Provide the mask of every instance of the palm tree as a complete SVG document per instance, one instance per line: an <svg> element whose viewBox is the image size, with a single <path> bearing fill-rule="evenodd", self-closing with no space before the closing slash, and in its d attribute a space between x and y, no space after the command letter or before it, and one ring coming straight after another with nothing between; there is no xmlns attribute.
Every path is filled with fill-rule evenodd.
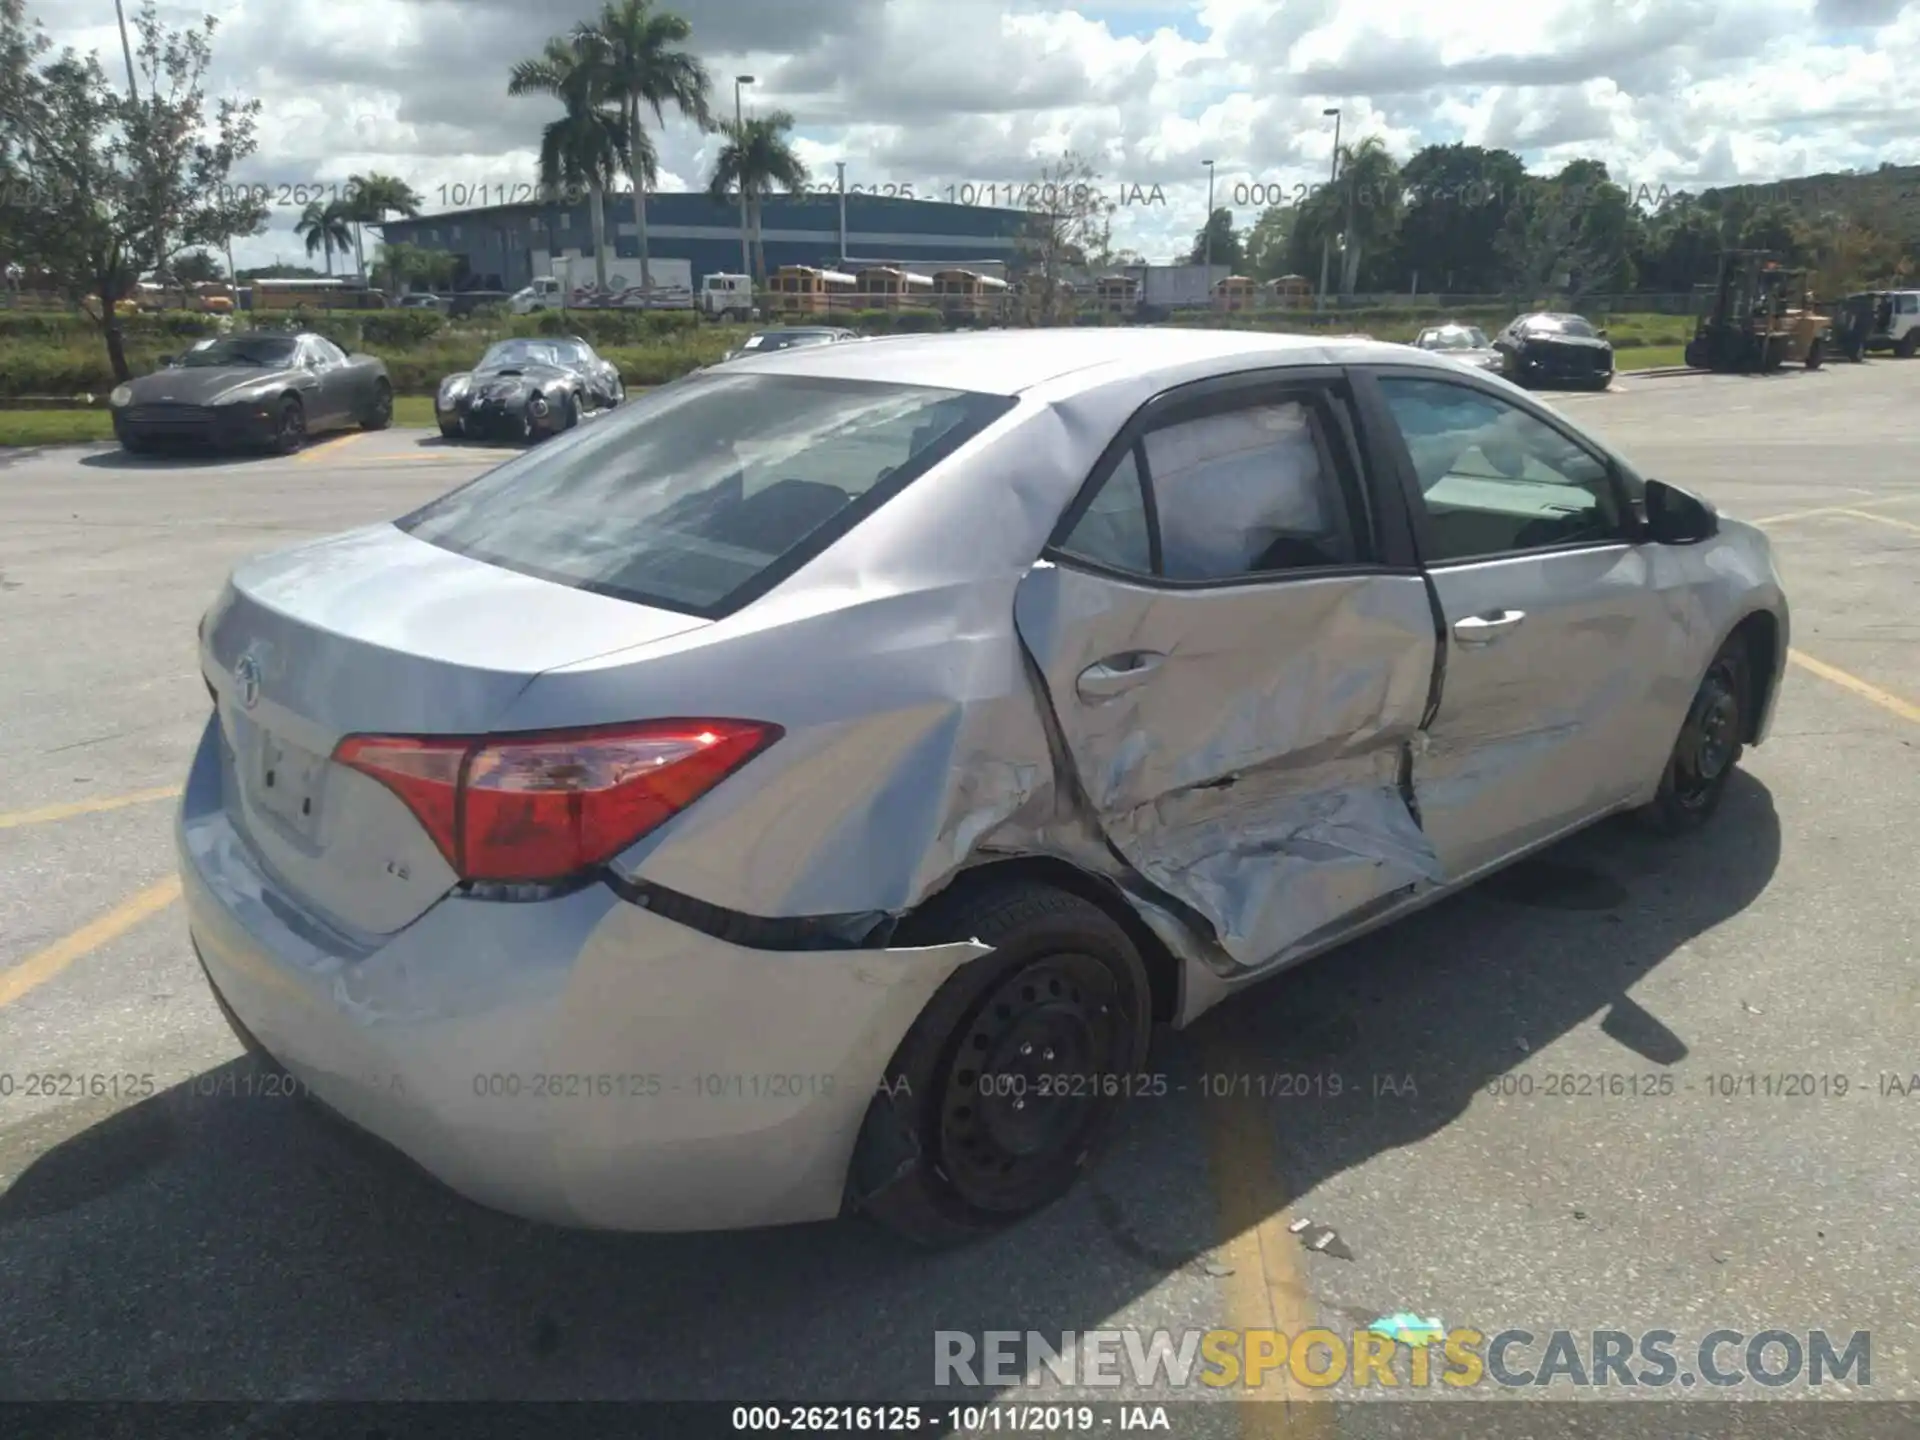
<svg viewBox="0 0 1920 1440"><path fill-rule="evenodd" d="M619 112L609 108L607 49L591 29L583 27L569 37L552 37L539 56L517 62L510 73L508 93L515 96L538 93L552 95L563 103L565 114L543 127L540 158L541 183L548 192L584 188L588 190L597 285L606 288L603 194L621 168L622 157L627 153L625 121Z"/></svg>
<svg viewBox="0 0 1920 1440"><path fill-rule="evenodd" d="M1354 145L1342 145L1337 190L1343 209L1340 293L1353 295L1363 258L1384 249L1396 234L1403 206L1403 188L1398 165L1382 138L1370 135Z"/></svg>
<svg viewBox="0 0 1920 1440"><path fill-rule="evenodd" d="M642 107L649 109L662 127L669 105L707 131L714 125L709 103L712 79L699 59L676 47L689 38L691 27L681 15L651 9L652 0L607 0L598 21L580 27L596 40L607 96L620 106L625 134L621 165L631 182L642 286L651 289L645 192L657 178L657 154L642 121Z"/></svg>
<svg viewBox="0 0 1920 1440"><path fill-rule="evenodd" d="M395 177L378 173L350 176L347 206L355 225L355 244L362 286L367 282L363 240L360 230L362 223L383 226L389 214L417 217L421 213L422 199L409 185Z"/></svg>
<svg viewBox="0 0 1920 1440"><path fill-rule="evenodd" d="M810 179L807 168L793 150L786 136L796 123L790 112L779 110L738 122L724 122L718 127L728 140L717 158L708 189L710 197L723 201L731 194L744 194L755 253L756 281L765 285L766 267L760 220L760 202L778 186L792 193L803 189Z"/></svg>
<svg viewBox="0 0 1920 1440"><path fill-rule="evenodd" d="M325 255L326 275L332 276L332 259L336 250L344 255L353 248L354 238L343 203L337 200L325 203L315 201L306 205L295 227L295 234L305 242L308 255L323 251Z"/></svg>

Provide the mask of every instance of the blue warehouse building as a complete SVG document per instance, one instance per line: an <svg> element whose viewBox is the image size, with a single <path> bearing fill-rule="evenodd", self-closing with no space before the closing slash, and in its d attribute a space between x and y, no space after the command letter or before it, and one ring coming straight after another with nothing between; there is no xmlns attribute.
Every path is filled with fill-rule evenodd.
<svg viewBox="0 0 1920 1440"><path fill-rule="evenodd" d="M912 267L973 266L987 273L1002 273L1014 262L1025 214L1018 210L850 193L844 197L845 235L841 233L841 196L828 191L768 197L761 206L761 234L769 273L785 265L827 266L896 263ZM515 290L548 273L552 256L581 257L591 273L592 231L587 202L505 204L385 222L385 240L448 252L455 257L460 287ZM709 273L741 271L740 217L737 202L716 202L703 193L668 193L648 195L649 259L689 261L694 290ZM639 284L637 236L630 193L606 195L603 205L610 285Z"/></svg>

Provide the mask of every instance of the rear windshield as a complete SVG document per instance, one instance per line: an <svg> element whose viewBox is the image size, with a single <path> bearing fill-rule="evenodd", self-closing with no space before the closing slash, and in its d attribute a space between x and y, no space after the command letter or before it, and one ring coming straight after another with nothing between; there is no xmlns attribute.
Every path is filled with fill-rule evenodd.
<svg viewBox="0 0 1920 1440"><path fill-rule="evenodd" d="M967 441L1016 403L1012 398L912 386L788 376L724 376L713 372L669 385L593 424L507 463L396 523L415 537L475 559L578 588L712 618L744 605L817 554L925 470Z"/></svg>

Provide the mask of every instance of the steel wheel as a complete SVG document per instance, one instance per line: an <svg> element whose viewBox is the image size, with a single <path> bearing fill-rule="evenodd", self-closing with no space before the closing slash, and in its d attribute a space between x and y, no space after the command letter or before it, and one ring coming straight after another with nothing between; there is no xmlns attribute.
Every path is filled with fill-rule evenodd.
<svg viewBox="0 0 1920 1440"><path fill-rule="evenodd" d="M1732 657L1724 656L1716 660L1695 697L1674 754L1674 796L1679 804L1690 811L1705 807L1731 767L1740 747L1740 675Z"/></svg>
<svg viewBox="0 0 1920 1440"><path fill-rule="evenodd" d="M1141 953L1120 923L1088 898L1033 881L963 881L903 923L892 943L917 946L972 938L992 949L947 978L904 1038L866 1115L848 1180L853 1205L904 1237L925 1244L952 1244L1002 1228L1063 1196L1100 1150L1148 1058L1152 1020L1151 991Z"/></svg>
<svg viewBox="0 0 1920 1440"><path fill-rule="evenodd" d="M1699 685L1680 730L1654 801L1643 811L1643 818L1656 829L1669 834L1682 834L1702 827L1716 810L1743 750L1751 691L1746 643L1736 635L1716 656Z"/></svg>
<svg viewBox="0 0 1920 1440"><path fill-rule="evenodd" d="M1021 1213L1053 1196L1063 1175L1077 1168L1099 1112L1102 1084L1117 1053L1126 1052L1112 974L1093 956L1063 954L1036 961L1010 976L990 993L958 1041L943 1084L937 1139L938 1163L962 1200L985 1211Z"/></svg>

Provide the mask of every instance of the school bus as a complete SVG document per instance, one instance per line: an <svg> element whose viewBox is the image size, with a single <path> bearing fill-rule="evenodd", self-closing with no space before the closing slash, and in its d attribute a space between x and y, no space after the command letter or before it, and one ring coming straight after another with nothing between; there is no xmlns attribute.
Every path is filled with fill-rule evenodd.
<svg viewBox="0 0 1920 1440"><path fill-rule="evenodd" d="M935 303L946 315L978 319L994 318L1004 311L1009 287L1004 280L965 269L952 268L935 272L931 278Z"/></svg>
<svg viewBox="0 0 1920 1440"><path fill-rule="evenodd" d="M777 313L822 313L849 303L837 298L854 294L858 283L853 275L817 267L790 265L776 271L770 280L771 299L769 309Z"/></svg>
<svg viewBox="0 0 1920 1440"><path fill-rule="evenodd" d="M343 279L259 279L252 282L252 309L256 311L290 310L302 307L324 309L387 309L387 298L379 292L358 287Z"/></svg>
<svg viewBox="0 0 1920 1440"><path fill-rule="evenodd" d="M1229 312L1254 309L1261 299L1261 284L1248 276L1230 275L1215 283L1212 290L1212 305L1215 310Z"/></svg>
<svg viewBox="0 0 1920 1440"><path fill-rule="evenodd" d="M897 309L907 306L924 305L930 302L934 293L933 278L891 266L872 266L861 270L857 277L857 286L863 302L876 308Z"/></svg>
<svg viewBox="0 0 1920 1440"><path fill-rule="evenodd" d="M1283 308L1301 308L1310 304L1313 296L1313 287L1306 277L1290 273L1268 282L1267 289L1273 300Z"/></svg>

